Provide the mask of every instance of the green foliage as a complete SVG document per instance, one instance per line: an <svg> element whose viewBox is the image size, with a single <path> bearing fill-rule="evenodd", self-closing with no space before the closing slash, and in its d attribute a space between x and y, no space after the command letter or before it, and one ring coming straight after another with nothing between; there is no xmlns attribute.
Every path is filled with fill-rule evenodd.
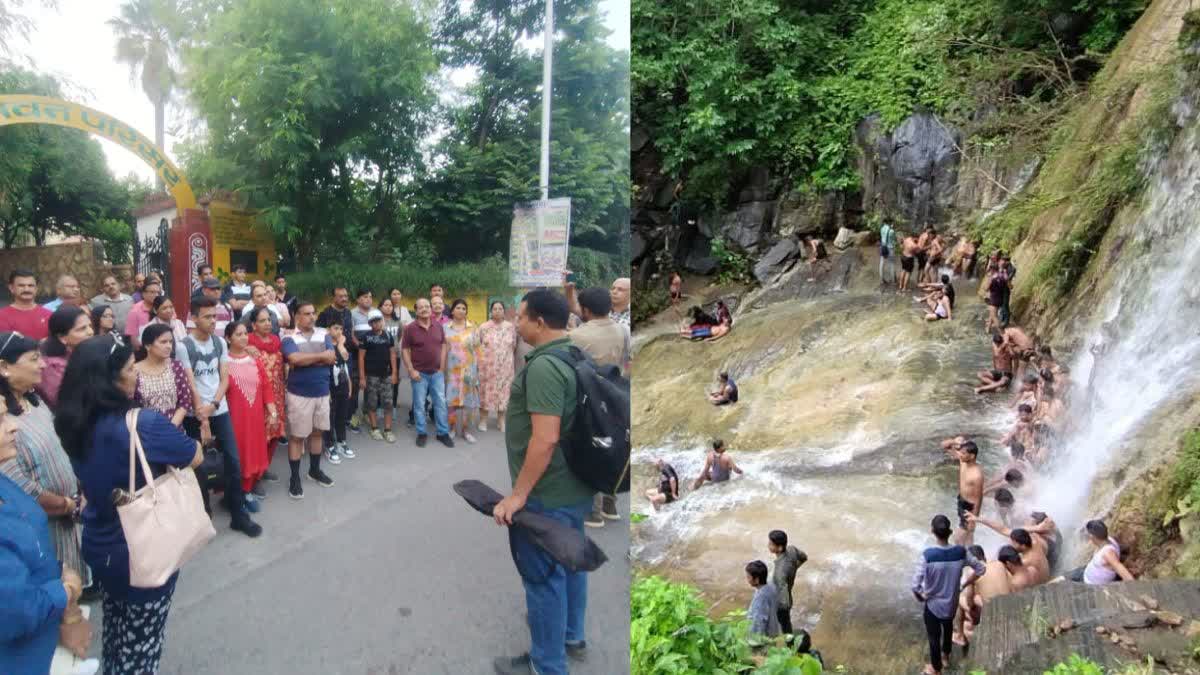
<svg viewBox="0 0 1200 675"><path fill-rule="evenodd" d="M637 578L631 586L631 630L630 639L632 675L713 675L749 672L754 667L750 665L750 650L745 640L748 625L744 619L731 618L721 621L711 621L706 615L704 603L695 589L687 585L673 583L657 576Z"/></svg>
<svg viewBox="0 0 1200 675"><path fill-rule="evenodd" d="M1044 671L1043 675L1105 675L1103 668L1099 665L1076 654L1072 654L1067 662L1058 664L1048 670Z"/></svg>
<svg viewBox="0 0 1200 675"><path fill-rule="evenodd" d="M631 513L630 516L630 522L636 524L644 521L649 517L645 514L639 513Z"/></svg>
<svg viewBox="0 0 1200 675"><path fill-rule="evenodd" d="M80 130L44 125L14 125L4 127L0 134L0 241L5 247L29 244L42 246L51 233L72 236L95 237L98 223L105 219L128 217L129 197L124 186L114 180L109 171L99 142ZM18 68L0 71L0 91L61 96L61 87L54 78Z"/></svg>
<svg viewBox="0 0 1200 675"><path fill-rule="evenodd" d="M426 267L411 265L393 265L385 263L367 264L333 261L308 271L288 274L288 289L297 295L314 301L329 297L333 286L344 285L353 293L360 287L370 288L379 297L384 295L393 287L399 288L407 298L413 299L426 295L434 282L445 287L448 297L471 292L508 293L517 291L508 285L508 264L496 255L477 263L459 263Z"/></svg>
<svg viewBox="0 0 1200 675"><path fill-rule="evenodd" d="M730 186L751 166L767 166L811 190L841 190L856 187L854 130L862 118L877 113L884 129L893 127L916 109L927 109L961 125L991 125L1008 132L1017 126L1036 132L1049 126L1046 119L1076 88L1143 10L1147 0L836 0L821 3L748 0L731 5L711 0L635 0L632 5L634 122L650 132L668 175L686 177L685 197L719 204L727 199ZM1073 18L1074 31L1054 33L1052 28L1064 15ZM973 115L984 106L994 111L984 123Z"/></svg>
<svg viewBox="0 0 1200 675"><path fill-rule="evenodd" d="M278 240L290 246L302 263L362 253L343 245L389 235L403 181L420 169L419 143L431 124L428 114L434 99L431 79L436 67L427 27L408 4L380 0L246 0L212 14L197 45L185 53L191 99L207 127L206 148L192 155L207 158L199 164L222 168L222 187L241 190L264 216Z"/></svg>
<svg viewBox="0 0 1200 675"><path fill-rule="evenodd" d="M809 655L800 655L785 647L773 647L768 652L767 657L761 666L753 671L753 675L820 675L823 671L820 661Z"/></svg>
<svg viewBox="0 0 1200 675"><path fill-rule="evenodd" d="M753 262L751 256L735 251L728 246L722 237L718 236L711 240L711 253L718 263L718 270L717 283L721 285L736 283L746 283L750 281Z"/></svg>
<svg viewBox="0 0 1200 675"><path fill-rule="evenodd" d="M131 264L133 259L133 239L134 227L124 220L109 218L102 218L94 224L92 236L103 243L105 255L108 261L114 264Z"/></svg>

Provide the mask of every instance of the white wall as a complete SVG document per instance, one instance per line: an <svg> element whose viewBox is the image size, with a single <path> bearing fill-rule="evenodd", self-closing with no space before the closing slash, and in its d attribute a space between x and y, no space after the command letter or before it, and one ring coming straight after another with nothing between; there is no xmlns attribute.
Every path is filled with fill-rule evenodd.
<svg viewBox="0 0 1200 675"><path fill-rule="evenodd" d="M176 215L176 208L172 207L155 213L139 217L137 220L137 230L139 241L148 237L157 236L161 220L165 218L169 225Z"/></svg>

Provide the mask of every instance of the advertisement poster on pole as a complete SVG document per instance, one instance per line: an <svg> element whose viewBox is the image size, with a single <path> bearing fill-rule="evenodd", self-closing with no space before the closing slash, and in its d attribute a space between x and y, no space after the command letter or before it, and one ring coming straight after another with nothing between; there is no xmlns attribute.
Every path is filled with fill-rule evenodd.
<svg viewBox="0 0 1200 675"><path fill-rule="evenodd" d="M510 284L516 288L551 287L561 286L563 271L567 268L568 246L570 231L570 198L557 198L515 204L510 242Z"/></svg>

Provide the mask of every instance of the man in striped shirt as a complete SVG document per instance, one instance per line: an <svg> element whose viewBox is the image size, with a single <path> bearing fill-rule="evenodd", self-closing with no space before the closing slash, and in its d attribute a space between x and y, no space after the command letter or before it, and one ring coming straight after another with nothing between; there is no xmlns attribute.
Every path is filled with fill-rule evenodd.
<svg viewBox="0 0 1200 675"><path fill-rule="evenodd" d="M942 672L944 663L948 662L951 651L952 625L957 607L963 568L969 565L979 577L986 573L986 566L969 554L963 546L949 544L952 529L950 521L946 516L939 514L932 519L931 531L937 541L936 545L925 549L922 554L912 584L912 591L917 600L924 604L923 617L930 648L930 660L925 669L926 675L938 675Z"/></svg>

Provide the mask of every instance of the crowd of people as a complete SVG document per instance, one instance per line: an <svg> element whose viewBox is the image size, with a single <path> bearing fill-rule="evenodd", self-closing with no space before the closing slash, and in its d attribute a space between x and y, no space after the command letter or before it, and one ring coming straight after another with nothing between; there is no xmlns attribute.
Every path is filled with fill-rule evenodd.
<svg viewBox="0 0 1200 675"><path fill-rule="evenodd" d="M516 387L516 374L549 344L572 343L598 363L618 366L627 377L630 368L629 279L619 279L609 288L534 290L516 308L496 299L480 326L468 320L466 300L447 301L439 284L409 306L395 287L376 305L372 289L356 289L353 306L347 286L331 288L332 303L318 313L314 303L291 294L281 273L271 283L250 279L238 265L224 286L205 263L185 321L180 319L157 274L136 275L134 292L126 295L116 277L103 278L101 292L86 301L76 277L59 278L54 301L36 304L37 278L28 270L13 270L8 279L12 303L0 310L0 574L4 661L18 664L15 672L46 672L56 644L83 658L92 633L79 605L98 598L103 607L103 673L156 673L177 574L159 588L134 588L129 582L129 554L116 508L129 480L131 429L125 424L125 411L139 409L135 431L157 475L167 467L195 470L210 517L209 493L219 492L232 529L254 539L263 529L254 519L279 476L270 470L276 448L287 448L287 495L296 500L306 496L302 476L323 489L335 486L321 463L336 465L363 452L350 446L348 431L367 431L376 442L395 443L401 378L410 382L412 405L406 414L417 446L426 446L430 434L451 449L456 438L473 444L494 415L508 447L515 494L497 506L497 522L511 523L511 514L524 508L554 513L563 508L555 483L580 487L559 459L518 481L526 451L548 436L538 417L566 425L575 407L573 375L539 365ZM535 591L562 599L564 612L530 611L532 654L495 666L499 672L565 672L565 648L583 651L582 611L566 608L584 575L534 582ZM577 528L619 518L614 496L590 492ZM568 637L553 647L542 622ZM559 453L552 441L544 452Z"/></svg>

